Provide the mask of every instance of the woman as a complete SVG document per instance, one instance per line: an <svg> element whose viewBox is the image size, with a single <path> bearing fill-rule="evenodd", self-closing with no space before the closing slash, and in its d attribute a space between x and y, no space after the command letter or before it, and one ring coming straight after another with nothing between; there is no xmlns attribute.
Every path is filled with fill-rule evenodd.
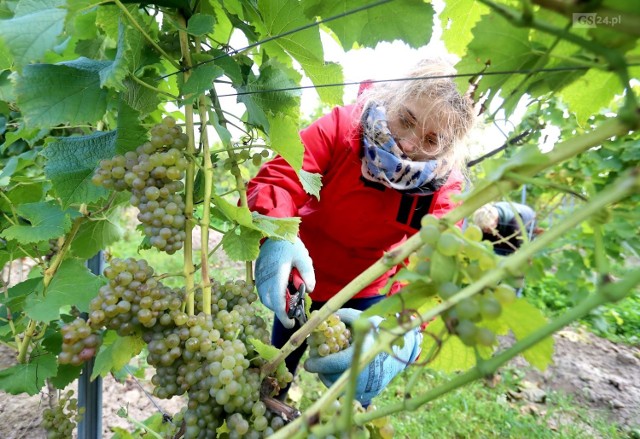
<svg viewBox="0 0 640 439"><path fill-rule="evenodd" d="M455 72L449 64L439 60L424 60L406 74L407 80L370 84L362 87L356 104L337 108L300 132L305 147L303 170L322 175L322 187L319 199L305 193L296 172L279 156L264 165L248 187L249 208L260 213L275 217L301 217L299 236L294 242L268 239L263 243L256 265L256 286L262 302L275 313L272 341L274 346L281 347L297 329L296 322L286 315L285 291L292 268L297 268L317 309L384 254L403 242L420 228L420 219L429 212L439 217L455 207L450 196L461 192L463 166L466 154L461 142L475 121L472 100L459 94L451 76ZM357 392L358 399L367 403L384 388L391 378L418 356L421 336L411 331L405 338L404 348L393 357L378 357L362 372ZM347 302L341 316L349 322L358 317L354 310L364 310L383 298L380 291L397 269L393 268L365 288ZM312 358L305 366L329 385L350 365L349 350L319 358ZM302 346L286 359L287 366L293 373L306 347Z"/></svg>

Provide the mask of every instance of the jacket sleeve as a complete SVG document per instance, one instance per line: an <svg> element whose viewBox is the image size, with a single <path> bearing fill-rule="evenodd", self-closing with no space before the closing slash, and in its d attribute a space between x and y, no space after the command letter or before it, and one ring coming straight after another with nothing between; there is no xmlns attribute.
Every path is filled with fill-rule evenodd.
<svg viewBox="0 0 640 439"><path fill-rule="evenodd" d="M256 176L249 182L247 190L248 205L251 210L266 215L274 217L293 217L298 216L299 209L310 201L311 197L303 188L297 173L281 156L277 156L263 165ZM329 168L333 150L336 146L340 120L340 109L336 108L330 113L314 122L307 128L301 131L300 135L304 148L303 164L302 169L311 173L317 173L324 176Z"/></svg>

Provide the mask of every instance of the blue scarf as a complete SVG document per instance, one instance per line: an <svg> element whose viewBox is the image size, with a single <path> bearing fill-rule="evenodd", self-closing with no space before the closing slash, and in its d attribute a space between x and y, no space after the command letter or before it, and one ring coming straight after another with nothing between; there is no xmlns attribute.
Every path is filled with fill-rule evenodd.
<svg viewBox="0 0 640 439"><path fill-rule="evenodd" d="M368 180L381 183L390 188L410 194L430 195L439 189L447 179L436 178L437 160L432 160L424 162L412 161L397 145L388 127L385 107L372 102L364 111L362 117L363 133L362 140L364 151L362 162L362 175Z"/></svg>

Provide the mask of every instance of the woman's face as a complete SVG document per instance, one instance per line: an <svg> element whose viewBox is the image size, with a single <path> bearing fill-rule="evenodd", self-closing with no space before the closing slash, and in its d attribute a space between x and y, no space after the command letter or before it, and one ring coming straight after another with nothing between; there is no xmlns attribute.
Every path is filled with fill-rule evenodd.
<svg viewBox="0 0 640 439"><path fill-rule="evenodd" d="M388 126L396 142L400 148L411 160L418 161L424 161L436 159L441 151L441 147L438 142L439 119L433 116L434 112L430 111L430 106L415 100L410 100L399 106L398 110L388 115Z"/></svg>

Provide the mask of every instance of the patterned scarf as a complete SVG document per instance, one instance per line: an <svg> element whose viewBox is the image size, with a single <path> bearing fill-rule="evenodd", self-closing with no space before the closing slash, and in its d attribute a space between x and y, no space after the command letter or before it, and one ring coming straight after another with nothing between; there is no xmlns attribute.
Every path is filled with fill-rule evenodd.
<svg viewBox="0 0 640 439"><path fill-rule="evenodd" d="M373 103L364 110L362 118L363 132L362 140L364 151L362 162L362 175L370 181L378 182L390 188L410 194L429 195L438 190L445 182L447 178L436 178L435 170L437 166L437 160L422 162L412 161L397 145L388 127L385 108L379 104Z"/></svg>

